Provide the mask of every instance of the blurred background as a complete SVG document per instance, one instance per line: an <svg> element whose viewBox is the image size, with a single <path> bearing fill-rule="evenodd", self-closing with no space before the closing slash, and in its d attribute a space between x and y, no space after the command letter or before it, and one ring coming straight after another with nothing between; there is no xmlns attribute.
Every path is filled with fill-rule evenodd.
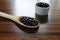
<svg viewBox="0 0 60 40"><path fill-rule="evenodd" d="M20 15L24 16L28 16L33 17L35 16L35 5L38 1L50 3L50 0L15 0L15 4L14 7L15 5L14 11L15 9L15 15L21 16Z"/></svg>
<svg viewBox="0 0 60 40"><path fill-rule="evenodd" d="M34 17L35 13L34 15L35 11L35 5L37 1L38 3L38 1L50 3L52 1L50 0L0 0L0 11L5 12L9 14L12 14L18 16L29 16ZM54 1L55 1L56 0L54 0Z"/></svg>
<svg viewBox="0 0 60 40"><path fill-rule="evenodd" d="M36 4L36 2L41 1L41 2L46 2L46 3L49 3L51 5L50 10L51 12L49 13L50 16L52 14L54 13L54 14L58 12L58 13L60 13L59 9L60 10L60 8L59 7L60 5L59 5L60 4L60 0L0 0L0 10L1 12L4 12L8 14L15 15L15 16L30 16L30 17L35 17L35 4ZM0 21L4 20L4 19L0 18L1 20ZM56 11L58 11L56 12Z"/></svg>

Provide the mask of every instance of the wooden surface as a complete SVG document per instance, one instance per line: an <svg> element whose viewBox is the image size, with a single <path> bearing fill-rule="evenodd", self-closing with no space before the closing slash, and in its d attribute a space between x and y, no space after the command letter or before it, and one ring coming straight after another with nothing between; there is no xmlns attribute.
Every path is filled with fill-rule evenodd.
<svg viewBox="0 0 60 40"><path fill-rule="evenodd" d="M0 17L0 40L60 40L60 8L59 9L60 5L59 5L59 2L60 0L57 0L57 1L52 1L53 4L52 5L50 12L49 12L49 20L48 23L45 24L41 24L37 32L33 34L29 34L24 32L25 32L18 28L13 22L10 21L10 20L7 20L7 19ZM15 10L17 10L17 9L14 9L15 6L13 5L15 1L13 0L8 1L8 0L0 0L0 11L8 13L8 14L13 14L14 15L14 13L16 12ZM33 15L31 14L29 16L32 16L33 17ZM23 13L23 12L21 12L21 10L20 11L21 12L20 14L22 15L21 13ZM18 14L18 11L17 11L17 14ZM24 13L27 14L27 13ZM17 5L19 5L17 4ZM56 6L56 5L58 5ZM23 2L23 1L22 1ZM31 2L32 2L32 1ZM26 15L25 15L26 16Z"/></svg>

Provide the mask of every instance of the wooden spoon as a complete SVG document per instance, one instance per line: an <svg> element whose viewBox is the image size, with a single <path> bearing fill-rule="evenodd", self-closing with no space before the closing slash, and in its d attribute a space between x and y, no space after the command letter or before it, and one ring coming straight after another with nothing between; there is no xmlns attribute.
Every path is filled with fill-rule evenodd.
<svg viewBox="0 0 60 40"><path fill-rule="evenodd" d="M24 17L22 16L14 16L1 12L0 11L0 16L11 20L21 29L26 32L31 33L32 33L36 32L39 27L39 23L40 25L39 21L38 24L34 26L29 26L24 24L20 21L21 17Z"/></svg>

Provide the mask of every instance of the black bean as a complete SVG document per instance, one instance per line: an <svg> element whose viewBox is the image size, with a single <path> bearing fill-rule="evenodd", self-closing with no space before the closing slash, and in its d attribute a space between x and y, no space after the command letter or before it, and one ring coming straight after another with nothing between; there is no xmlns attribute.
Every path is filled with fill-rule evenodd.
<svg viewBox="0 0 60 40"><path fill-rule="evenodd" d="M49 4L48 3L40 2L35 4L39 7L45 7L43 8L48 7L49 7Z"/></svg>
<svg viewBox="0 0 60 40"><path fill-rule="evenodd" d="M33 18L29 17L22 17L21 19L20 17L20 22L21 22L26 25L30 26L34 26L38 24L38 21Z"/></svg>

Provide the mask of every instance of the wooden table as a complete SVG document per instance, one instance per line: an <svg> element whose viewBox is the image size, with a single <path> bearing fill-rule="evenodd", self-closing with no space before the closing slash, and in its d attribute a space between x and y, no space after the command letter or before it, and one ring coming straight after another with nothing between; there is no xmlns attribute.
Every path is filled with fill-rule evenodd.
<svg viewBox="0 0 60 40"><path fill-rule="evenodd" d="M56 4L52 5L50 12L49 12L49 22L45 24L41 24L38 31L35 33L34 34L29 34L24 32L25 32L18 28L13 22L10 21L10 20L7 20L7 19L0 17L0 40L60 40L60 8L59 9L60 6L58 1L60 1L60 0L57 0L56 2L52 2ZM34 11L33 10L34 10L34 8L32 8L33 7L35 6L33 4L35 4L36 1L33 1L31 0L31 1L28 1L27 0L25 1L24 0L22 1L20 0L20 2L21 4L18 3L19 1L14 1L14 0L0 0L0 11L13 15L19 15L20 12L20 16L24 15L24 16L31 16L31 17L34 17ZM28 5L29 7L25 6L25 5ZM22 8L18 8L18 6ZM29 7L31 7L31 9ZM27 12L27 10L29 11ZM24 4L25 3L25 5ZM32 3L30 4L30 3ZM15 5L15 4L17 4ZM26 7L24 8L24 7ZM26 10L24 11L24 10ZM24 13L26 13L24 14ZM30 13L28 14L28 13ZM22 3L23 3L23 4ZM27 4L28 3L28 4ZM19 4L19 5L18 5ZM22 5L21 4L22 4ZM29 5L28 5L29 4ZM31 4L32 4L32 5ZM19 6L20 5L20 6ZM30 6L29 5L30 5ZM32 6L33 5L33 6ZM23 7L24 6L24 7ZM33 10L32 10L33 9ZM30 14L31 13L31 14ZM26 14L26 15L25 15Z"/></svg>

